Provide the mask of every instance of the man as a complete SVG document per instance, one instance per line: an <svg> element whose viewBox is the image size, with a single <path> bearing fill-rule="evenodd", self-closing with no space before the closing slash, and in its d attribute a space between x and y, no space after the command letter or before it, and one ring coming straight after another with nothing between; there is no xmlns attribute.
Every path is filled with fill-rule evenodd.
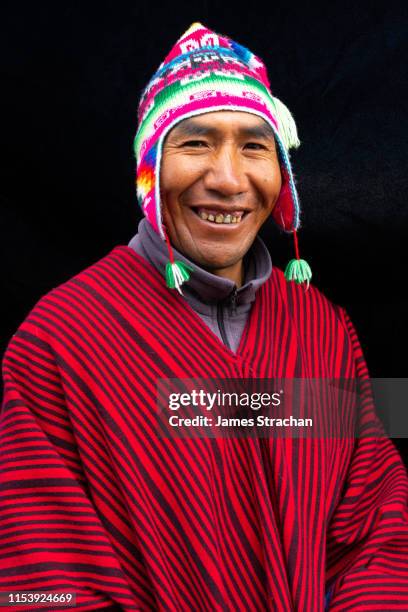
<svg viewBox="0 0 408 612"><path fill-rule="evenodd" d="M408 610L408 476L394 445L383 434L367 389L368 372L353 325L344 309L331 303L310 283L311 271L298 252L299 205L287 150L299 144L294 121L287 108L271 95L264 64L245 48L194 23L170 52L142 95L136 139L138 197L145 215L128 246L117 246L104 258L40 299L11 340L4 361L5 396L1 422L2 542L0 585L1 591L73 591L82 610L283 610ZM359 379L363 390L360 400L348 404L344 417L368 435L361 437L333 435L328 439L158 436L157 385L161 379L271 379L275 377ZM269 215L295 238L296 257L284 272L272 265L268 251L257 233Z"/></svg>

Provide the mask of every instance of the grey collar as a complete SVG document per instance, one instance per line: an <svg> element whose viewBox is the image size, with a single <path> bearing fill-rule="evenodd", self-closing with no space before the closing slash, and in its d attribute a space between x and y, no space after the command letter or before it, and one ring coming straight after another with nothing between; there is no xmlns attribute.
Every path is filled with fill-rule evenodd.
<svg viewBox="0 0 408 612"><path fill-rule="evenodd" d="M187 258L173 247L174 258L190 265L193 269L189 280L184 283L181 289L185 298L194 309L205 314L209 314L214 304L227 299L236 290L236 307L243 311L249 310L254 299L256 291L265 283L272 273L272 263L269 251L260 237L256 236L255 240L244 258L244 268L245 272L244 283L239 289L232 280L217 276L205 270ZM128 245L149 262L161 275L165 277L165 268L169 259L167 245L144 217L138 224L138 232L131 240Z"/></svg>

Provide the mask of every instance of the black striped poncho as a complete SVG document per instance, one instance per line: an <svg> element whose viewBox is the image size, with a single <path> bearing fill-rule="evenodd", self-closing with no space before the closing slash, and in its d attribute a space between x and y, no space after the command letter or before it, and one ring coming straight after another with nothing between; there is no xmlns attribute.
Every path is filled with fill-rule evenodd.
<svg viewBox="0 0 408 612"><path fill-rule="evenodd" d="M408 480L406 470L392 441L377 434L380 426L370 400L355 406L358 421L372 427L372 436L349 439L274 439L158 438L155 423L156 381L160 378L217 377L221 378L338 377L368 379L367 367L353 326L344 308L333 304L313 286L308 290L286 281L277 267L257 295L236 354L225 347L177 292L169 290L160 274L128 246L116 246L109 254L39 300L10 341L3 362L5 393L1 416L0 591L74 591L78 610L208 611L239 611L408 610Z"/></svg>

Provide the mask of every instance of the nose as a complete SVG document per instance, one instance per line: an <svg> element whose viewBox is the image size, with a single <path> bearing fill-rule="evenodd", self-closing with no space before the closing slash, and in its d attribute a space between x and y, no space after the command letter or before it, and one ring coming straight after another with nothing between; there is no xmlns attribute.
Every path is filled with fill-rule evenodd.
<svg viewBox="0 0 408 612"><path fill-rule="evenodd" d="M233 147L227 146L223 146L213 155L209 161L209 166L204 176L204 185L206 189L217 192L225 196L231 196L238 195L248 190L248 179L244 171L243 164L239 157L239 153Z"/></svg>

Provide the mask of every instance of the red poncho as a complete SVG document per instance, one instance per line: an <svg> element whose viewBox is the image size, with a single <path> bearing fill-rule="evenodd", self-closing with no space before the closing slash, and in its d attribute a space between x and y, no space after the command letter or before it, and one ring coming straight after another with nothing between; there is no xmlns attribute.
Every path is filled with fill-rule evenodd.
<svg viewBox="0 0 408 612"><path fill-rule="evenodd" d="M80 610L207 611L324 611L326 598L329 610L408 610L408 476L393 441L378 435L379 423L369 400L356 408L359 420L371 415L373 436L353 439L180 439L158 438L155 425L157 378L270 378L275 377L368 378L368 371L352 324L344 309L331 303L312 285L309 290L286 281L277 267L258 293L236 354L225 347L177 292L169 290L160 274L129 247L119 245L104 258L40 299L11 340L4 359L5 394L1 423L1 532L0 591L75 591Z"/></svg>

